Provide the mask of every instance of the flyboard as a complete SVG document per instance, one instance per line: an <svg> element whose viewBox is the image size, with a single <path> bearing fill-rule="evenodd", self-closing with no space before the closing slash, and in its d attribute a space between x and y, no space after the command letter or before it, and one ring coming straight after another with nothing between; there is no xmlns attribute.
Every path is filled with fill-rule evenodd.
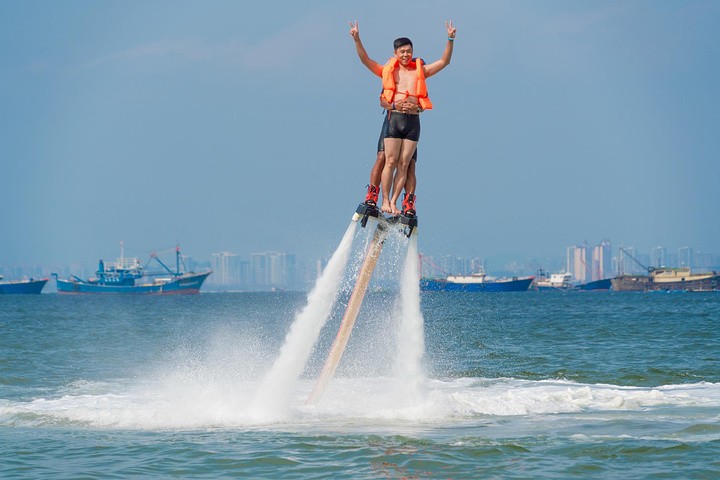
<svg viewBox="0 0 720 480"><path fill-rule="evenodd" d="M313 390L306 401L306 404L316 404L322 396L328 383L332 378L342 356L361 306L371 278L389 231L392 227L399 227L403 234L409 238L413 234L417 234L418 221L416 216L403 216L385 217L376 206L360 204L353 217L353 221L360 222L362 227L366 227L369 219L377 221L376 227L362 266L335 339L327 358L320 376Z"/></svg>

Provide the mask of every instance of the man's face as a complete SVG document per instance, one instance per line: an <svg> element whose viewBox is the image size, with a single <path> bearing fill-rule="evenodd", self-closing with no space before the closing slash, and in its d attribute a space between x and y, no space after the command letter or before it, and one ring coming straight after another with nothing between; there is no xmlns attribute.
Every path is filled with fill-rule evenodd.
<svg viewBox="0 0 720 480"><path fill-rule="evenodd" d="M406 66L409 64L413 57L413 50L412 46L408 45L404 45L395 50L395 54L401 65Z"/></svg>

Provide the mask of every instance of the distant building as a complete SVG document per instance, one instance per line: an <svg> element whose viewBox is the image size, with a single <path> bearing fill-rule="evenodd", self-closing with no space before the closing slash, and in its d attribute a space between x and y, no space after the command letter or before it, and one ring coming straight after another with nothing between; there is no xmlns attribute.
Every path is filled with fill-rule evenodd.
<svg viewBox="0 0 720 480"><path fill-rule="evenodd" d="M694 259L693 266L696 271L701 272L708 272L717 269L717 261L712 253L705 253L698 250L694 255Z"/></svg>
<svg viewBox="0 0 720 480"><path fill-rule="evenodd" d="M612 265L612 252L610 240L605 239L600 244L593 248L592 255L592 272L593 280L599 280L612 277L613 276Z"/></svg>
<svg viewBox="0 0 720 480"><path fill-rule="evenodd" d="M467 267L466 271L470 274L477 273L485 273L485 259L477 257L469 259L467 263Z"/></svg>
<svg viewBox="0 0 720 480"><path fill-rule="evenodd" d="M651 265L650 256L649 254L638 253L637 249L634 247L623 247L624 252L619 253L622 261L620 273L629 274L647 274L646 268Z"/></svg>
<svg viewBox="0 0 720 480"><path fill-rule="evenodd" d="M630 274L638 272L639 267L635 261L631 257L637 258L638 254L635 247L628 247L626 248L622 247L624 251L620 253L620 264L618 269L620 273Z"/></svg>
<svg viewBox="0 0 720 480"><path fill-rule="evenodd" d="M580 246L572 246L567 248L567 258L566 271L570 273L573 281L581 283L586 283L590 280L592 273L591 264L592 262L590 248L586 241Z"/></svg>
<svg viewBox="0 0 720 480"><path fill-rule="evenodd" d="M682 268L694 268L694 257L693 248L685 246L678 249L678 266Z"/></svg>
<svg viewBox="0 0 720 480"><path fill-rule="evenodd" d="M421 255L420 270L420 275L423 277L436 277L441 276L444 272L439 271L439 269L435 267L436 263L435 259L431 256Z"/></svg>
<svg viewBox="0 0 720 480"><path fill-rule="evenodd" d="M651 266L658 268L664 267L667 265L667 261L666 254L667 256L666 248L661 246L656 246L651 251Z"/></svg>
<svg viewBox="0 0 720 480"><path fill-rule="evenodd" d="M211 253L211 267L213 274L208 279L208 284L212 285L225 287L230 286L246 286L250 283L249 266L249 262L241 260L240 255L228 252Z"/></svg>
<svg viewBox="0 0 720 480"><path fill-rule="evenodd" d="M195 272L199 272L202 268L198 262L196 262L192 256L188 255L181 254L180 256L181 266L180 264L181 271L183 270Z"/></svg>
<svg viewBox="0 0 720 480"><path fill-rule="evenodd" d="M279 252L264 252L251 254L250 261L242 260L240 255L229 252L218 252L211 255L211 268L214 273L208 280L208 284L220 287L235 287L255 289L289 288L297 284L297 273L295 255Z"/></svg>
<svg viewBox="0 0 720 480"><path fill-rule="evenodd" d="M441 261L440 268L445 272L455 275L464 275L465 263L463 259L459 257L455 257L450 255L446 255Z"/></svg>
<svg viewBox="0 0 720 480"><path fill-rule="evenodd" d="M296 262L295 255L281 252L263 252L251 254L251 277L254 286L264 288L285 288L297 285L296 270Z"/></svg>
<svg viewBox="0 0 720 480"><path fill-rule="evenodd" d="M651 262L651 258L649 254L638 253L635 257L640 263L646 267L652 265ZM643 269L643 268L636 264L635 265L635 269L636 273L647 273L647 271Z"/></svg>

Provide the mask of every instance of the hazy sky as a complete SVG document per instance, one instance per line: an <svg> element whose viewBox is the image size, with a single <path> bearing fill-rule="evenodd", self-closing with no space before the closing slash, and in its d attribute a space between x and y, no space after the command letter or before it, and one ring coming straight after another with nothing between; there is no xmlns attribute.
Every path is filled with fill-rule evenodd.
<svg viewBox="0 0 720 480"><path fill-rule="evenodd" d="M392 53L392 39L406 35L414 41L416 55L430 62L440 58L446 41L445 20L452 20L458 29L452 65L427 82L435 109L423 114L417 171L420 250L430 255L488 256L514 252L563 255L569 245L606 239L647 252L659 243L671 250L684 245L720 254L720 29L720 1L355 1L256 2L238 1L24 1L0 3L0 190L0 263L66 263L115 257L121 239L128 247L150 250L171 247L178 239L184 252L201 261L214 252L287 251L310 261L333 252L366 188L383 114L377 102L381 82L363 67L356 56L347 21L357 19L369 56L383 64Z"/></svg>

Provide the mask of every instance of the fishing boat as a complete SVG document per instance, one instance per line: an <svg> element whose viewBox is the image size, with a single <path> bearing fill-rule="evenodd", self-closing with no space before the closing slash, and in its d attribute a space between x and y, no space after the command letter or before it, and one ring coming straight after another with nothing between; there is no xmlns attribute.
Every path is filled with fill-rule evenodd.
<svg viewBox="0 0 720 480"><path fill-rule="evenodd" d="M49 278L45 278L37 280L33 279L17 281L2 281L4 276L0 275L0 294L40 294L44 286L49 280Z"/></svg>
<svg viewBox="0 0 720 480"><path fill-rule="evenodd" d="M483 273L474 273L476 274L460 276L450 275L444 279L434 278L422 278L420 284L421 291L438 291L481 292L523 292L528 290L535 277L524 277L498 278L490 277Z"/></svg>
<svg viewBox="0 0 720 480"><path fill-rule="evenodd" d="M552 274L549 278L541 273L545 272L541 272L533 283L531 288L538 291L597 291L610 290L611 286L611 279L607 279L597 280L585 283L577 284L571 284L572 274L565 272Z"/></svg>
<svg viewBox="0 0 720 480"><path fill-rule="evenodd" d="M624 255L626 255L646 271L648 275L628 274L621 273L611 280L613 291L663 291L670 292L675 291L679 292L700 291L720 291L720 274L715 271L704 273L692 273L690 267L676 268L658 268L645 266L620 246L620 265L624 265Z"/></svg>
<svg viewBox="0 0 720 480"><path fill-rule="evenodd" d="M564 272L551 274L549 278L545 275L544 270L540 270L538 276L533 283L533 289L540 291L567 291L572 289L571 280L572 274Z"/></svg>
<svg viewBox="0 0 720 480"><path fill-rule="evenodd" d="M176 271L171 270L153 252L148 263L153 260L164 269L159 272L147 272L137 258L124 256L123 248L121 242L121 255L116 262L105 262L101 259L96 273L97 277L84 280L73 275L67 280L62 280L58 278L57 274L53 274L57 281L58 294L194 294L199 293L202 284L212 272L210 271L199 273L189 272L181 273L180 265L182 263L179 247L176 248ZM144 278L148 280L141 281Z"/></svg>
<svg viewBox="0 0 720 480"><path fill-rule="evenodd" d="M651 269L648 275L620 275L612 279L612 290L617 291L720 291L720 276L719 272L699 273L692 273L689 267L684 268L663 268Z"/></svg>
<svg viewBox="0 0 720 480"><path fill-rule="evenodd" d="M583 291L602 291L611 290L612 284L610 277L606 279L597 280L581 284L579 284L574 287L575 289Z"/></svg>

